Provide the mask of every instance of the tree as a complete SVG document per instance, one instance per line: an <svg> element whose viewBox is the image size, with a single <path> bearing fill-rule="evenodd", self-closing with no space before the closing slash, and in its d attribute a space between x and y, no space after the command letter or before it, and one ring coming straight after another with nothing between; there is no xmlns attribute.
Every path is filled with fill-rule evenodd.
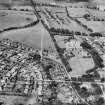
<svg viewBox="0 0 105 105"><path fill-rule="evenodd" d="M4 102L0 102L0 105L4 105Z"/></svg>
<svg viewBox="0 0 105 105"><path fill-rule="evenodd" d="M90 15L89 14L85 14L83 17L86 19L90 17Z"/></svg>
<svg viewBox="0 0 105 105"><path fill-rule="evenodd" d="M100 97L97 102L97 105L104 105L105 102L103 101L105 101L103 97Z"/></svg>
<svg viewBox="0 0 105 105"><path fill-rule="evenodd" d="M92 94L97 95L102 95L102 91L100 87L101 86L96 85L98 84L93 83L91 84L94 89L94 93ZM100 103L99 105L101 105Z"/></svg>
<svg viewBox="0 0 105 105"><path fill-rule="evenodd" d="M88 91L86 87L82 87L81 89L81 93L80 93L82 97L89 97L89 95Z"/></svg>
<svg viewBox="0 0 105 105"><path fill-rule="evenodd" d="M90 49L88 50L92 49L92 46L85 41L80 44L80 46L84 47L82 48L87 50Z"/></svg>

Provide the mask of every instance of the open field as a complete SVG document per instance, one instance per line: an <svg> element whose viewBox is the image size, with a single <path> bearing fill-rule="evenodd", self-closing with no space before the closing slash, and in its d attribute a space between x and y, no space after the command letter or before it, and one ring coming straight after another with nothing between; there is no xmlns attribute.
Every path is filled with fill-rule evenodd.
<svg viewBox="0 0 105 105"><path fill-rule="evenodd" d="M5 103L5 100L7 100L6 103L7 101L8 105L10 105L14 103L15 105L15 103L19 104L22 103L26 105L26 103L27 103L29 99L27 98L15 96L10 96L2 95L3 96L0 96L1 101L2 99L2 103L4 101Z"/></svg>
<svg viewBox="0 0 105 105"><path fill-rule="evenodd" d="M31 10L32 12L33 8L32 6L23 6L19 5L21 6L15 5L11 6L12 9L20 10L24 9L25 10Z"/></svg>
<svg viewBox="0 0 105 105"><path fill-rule="evenodd" d="M0 9L7 9L9 8L5 5L1 5L0 3Z"/></svg>
<svg viewBox="0 0 105 105"><path fill-rule="evenodd" d="M84 23L82 24L86 25L94 31L92 32L101 32L101 33L105 32L104 26L105 28L105 22L97 21L87 21L83 18L79 18L78 20L82 22L80 23Z"/></svg>
<svg viewBox="0 0 105 105"><path fill-rule="evenodd" d="M12 11L4 10L0 10L0 28L1 30L4 29L11 27L17 27L26 25L32 22L37 20L37 19L33 13L32 12L28 13L30 12L23 12L19 11L21 12L17 11Z"/></svg>
<svg viewBox="0 0 105 105"><path fill-rule="evenodd" d="M91 15L99 18L100 19L105 19L105 11L92 10L90 11L89 9L89 11Z"/></svg>
<svg viewBox="0 0 105 105"><path fill-rule="evenodd" d="M85 9L81 8L75 8L71 7L73 8L69 8L69 15L72 17L84 17L82 16L88 13L87 9L83 8Z"/></svg>
<svg viewBox="0 0 105 105"><path fill-rule="evenodd" d="M84 74L85 74L86 71L94 67L94 63L92 59L90 58L82 58L75 57L71 58L71 60L69 61L71 68L72 66L73 71L69 73L71 74L71 75L75 77L76 76L80 76Z"/></svg>
<svg viewBox="0 0 105 105"><path fill-rule="evenodd" d="M66 44L64 40L68 39L70 37L68 36L55 36L55 38L59 47L62 48L66 48Z"/></svg>
<svg viewBox="0 0 105 105"><path fill-rule="evenodd" d="M5 38L7 38L12 39L12 40L21 42L33 47L36 48L40 49L41 47L41 35L45 36L42 38L44 38L43 41L43 47L45 48L49 48L50 47L54 49L55 49L49 34L43 27L41 24L39 24L35 26L30 28L18 30L11 31L3 33L0 35L0 39Z"/></svg>

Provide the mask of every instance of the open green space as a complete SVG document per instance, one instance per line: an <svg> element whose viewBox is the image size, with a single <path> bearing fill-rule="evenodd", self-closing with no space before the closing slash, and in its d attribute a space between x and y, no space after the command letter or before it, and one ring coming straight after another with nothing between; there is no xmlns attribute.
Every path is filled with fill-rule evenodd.
<svg viewBox="0 0 105 105"><path fill-rule="evenodd" d="M30 13L28 12L14 11L10 10L12 11L6 10L0 10L0 30L1 30L11 27L17 27L26 25L31 23L37 20L37 19L33 13L31 11Z"/></svg>
<svg viewBox="0 0 105 105"><path fill-rule="evenodd" d="M48 48L50 47L51 48L54 50L55 50L55 48L49 34L42 25L42 24L39 23L39 24L33 27L28 28L24 29L10 31L3 33L0 35L0 39L4 38L8 38L14 41L16 41L27 44L28 45L33 47L34 48L40 49L41 47L41 36L43 36L43 48L47 49Z"/></svg>

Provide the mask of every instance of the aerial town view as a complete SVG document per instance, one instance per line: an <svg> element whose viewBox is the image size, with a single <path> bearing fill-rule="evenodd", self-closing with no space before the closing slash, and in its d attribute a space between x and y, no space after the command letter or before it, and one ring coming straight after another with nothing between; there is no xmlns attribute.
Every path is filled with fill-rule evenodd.
<svg viewBox="0 0 105 105"><path fill-rule="evenodd" d="M0 105L105 105L105 0L0 0Z"/></svg>

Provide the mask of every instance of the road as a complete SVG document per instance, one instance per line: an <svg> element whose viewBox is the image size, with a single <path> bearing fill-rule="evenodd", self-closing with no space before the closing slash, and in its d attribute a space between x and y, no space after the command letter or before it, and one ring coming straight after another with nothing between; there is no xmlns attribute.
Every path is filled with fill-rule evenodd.
<svg viewBox="0 0 105 105"><path fill-rule="evenodd" d="M36 14L37 17L40 21L44 27L49 33L52 40L59 55L64 68L65 68L64 71L66 75L67 75L70 80L71 80L71 76L70 75L67 71L68 71L68 69L72 70L70 66L71 65L65 65L65 63L66 59L64 57L62 53L61 55L61 51L60 53L58 46L54 37L50 32L46 25L45 25L43 21L39 15L36 10L36 6L35 8L36 4L34 4L33 0L31 0L32 7L34 8L35 12L37 15ZM86 101L82 98L81 97L78 93L77 91L74 87L70 81L69 82L70 87L71 86L73 91L74 91L76 96L86 104L89 105Z"/></svg>

